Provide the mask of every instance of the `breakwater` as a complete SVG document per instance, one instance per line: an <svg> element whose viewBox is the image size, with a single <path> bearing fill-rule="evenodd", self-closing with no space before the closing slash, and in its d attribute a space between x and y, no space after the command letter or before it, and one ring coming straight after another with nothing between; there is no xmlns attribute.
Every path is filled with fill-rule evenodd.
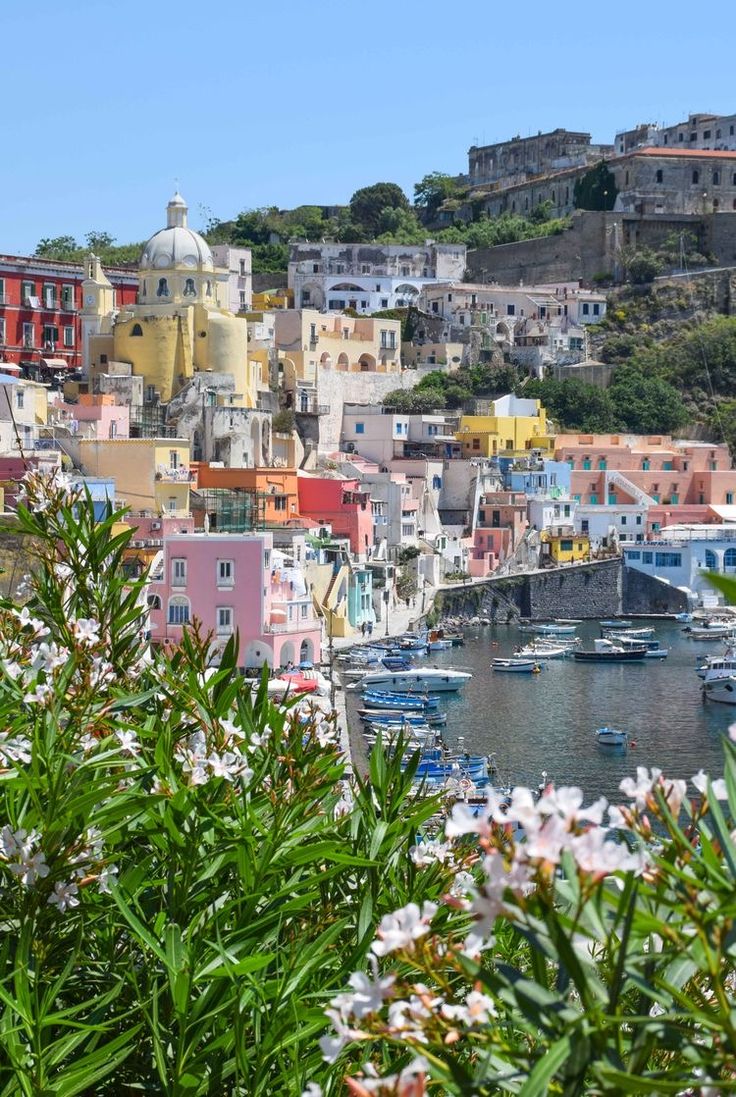
<svg viewBox="0 0 736 1097"><path fill-rule="evenodd" d="M534 621L555 618L597 618L629 613L673 614L687 610L687 598L683 592L660 581L624 567L621 557L612 559L500 577L440 591L435 596L433 610L437 620L447 617L482 617L504 623L518 616Z"/></svg>

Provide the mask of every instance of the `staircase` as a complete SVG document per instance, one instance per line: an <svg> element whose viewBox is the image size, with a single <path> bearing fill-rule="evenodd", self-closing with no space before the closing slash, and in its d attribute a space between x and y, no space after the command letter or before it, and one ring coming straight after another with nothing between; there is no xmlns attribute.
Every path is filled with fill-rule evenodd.
<svg viewBox="0 0 736 1097"><path fill-rule="evenodd" d="M613 470L608 470L605 475L605 481L606 501L608 498L612 485L619 487L630 496L639 504L647 507L656 505L655 500L626 477L623 473Z"/></svg>

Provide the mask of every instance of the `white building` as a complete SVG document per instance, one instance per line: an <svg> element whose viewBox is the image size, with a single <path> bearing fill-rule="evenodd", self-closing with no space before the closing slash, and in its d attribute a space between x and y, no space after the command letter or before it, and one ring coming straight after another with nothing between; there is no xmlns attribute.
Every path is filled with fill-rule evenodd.
<svg viewBox="0 0 736 1097"><path fill-rule="evenodd" d="M558 492L557 494L540 494L529 497L528 506L528 515L530 527L540 532L545 529L569 524L574 520L577 506L575 500Z"/></svg>
<svg viewBox="0 0 736 1097"><path fill-rule="evenodd" d="M252 302L252 254L250 248L232 247L228 245L213 245L210 249L214 259L215 267L229 271L228 288L228 298L227 303L223 303L225 308L235 314L251 308Z"/></svg>
<svg viewBox="0 0 736 1097"><path fill-rule="evenodd" d="M640 544L624 546L624 559L625 565L692 593L701 601L704 595L712 598L714 591L703 572L710 571L736 575L736 524L711 525L697 524L684 524L662 528L658 541L646 541Z"/></svg>
<svg viewBox="0 0 736 1097"><path fill-rule="evenodd" d="M598 505L577 503L574 513L574 532L588 534L592 550L611 546L618 542L643 542L646 533L648 506L642 503L626 505Z"/></svg>
<svg viewBox="0 0 736 1097"><path fill-rule="evenodd" d="M313 308L323 311L339 311L349 308L363 314L417 304L422 288L438 281L461 280L466 268L466 246L458 244L436 244L429 242L424 245L408 245L291 243L288 270L288 285L294 292L295 307Z"/></svg>

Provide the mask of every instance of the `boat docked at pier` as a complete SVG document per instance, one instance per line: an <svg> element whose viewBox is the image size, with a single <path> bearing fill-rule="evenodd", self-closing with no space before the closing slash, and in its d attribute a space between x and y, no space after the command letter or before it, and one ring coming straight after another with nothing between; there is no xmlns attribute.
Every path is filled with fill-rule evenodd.
<svg viewBox="0 0 736 1097"><path fill-rule="evenodd" d="M709 657L704 667L699 669L698 673L703 679L702 690L704 699L727 704L736 704L736 653L729 652L722 656L715 656Z"/></svg>
<svg viewBox="0 0 736 1097"><path fill-rule="evenodd" d="M379 671L367 673L358 684L358 688L365 690L414 693L459 691L473 675L468 672L439 668L428 668L424 667L399 672Z"/></svg>

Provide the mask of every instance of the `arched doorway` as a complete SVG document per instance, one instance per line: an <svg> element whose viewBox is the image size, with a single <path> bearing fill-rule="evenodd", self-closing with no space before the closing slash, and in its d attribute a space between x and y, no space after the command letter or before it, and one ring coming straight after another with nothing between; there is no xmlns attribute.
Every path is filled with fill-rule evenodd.
<svg viewBox="0 0 736 1097"><path fill-rule="evenodd" d="M718 567L716 553L709 549L706 549L705 554L705 567L707 570L716 571Z"/></svg>
<svg viewBox="0 0 736 1097"><path fill-rule="evenodd" d="M321 355L320 362L320 366L331 367L332 365L332 358L329 352L325 352Z"/></svg>
<svg viewBox="0 0 736 1097"><path fill-rule="evenodd" d="M290 641L287 641L282 645L279 658L281 667L285 667L290 663L294 664L295 654L294 644Z"/></svg>
<svg viewBox="0 0 736 1097"><path fill-rule="evenodd" d="M314 650L312 642L310 639L305 638L300 645L300 662L313 662L314 656Z"/></svg>
<svg viewBox="0 0 736 1097"><path fill-rule="evenodd" d="M359 360L359 364L361 372L374 372L376 369L376 361L375 357L366 353L360 356Z"/></svg>
<svg viewBox="0 0 736 1097"><path fill-rule="evenodd" d="M337 368L340 370L348 370L349 366L349 360L347 354L343 351L339 356L337 362Z"/></svg>

